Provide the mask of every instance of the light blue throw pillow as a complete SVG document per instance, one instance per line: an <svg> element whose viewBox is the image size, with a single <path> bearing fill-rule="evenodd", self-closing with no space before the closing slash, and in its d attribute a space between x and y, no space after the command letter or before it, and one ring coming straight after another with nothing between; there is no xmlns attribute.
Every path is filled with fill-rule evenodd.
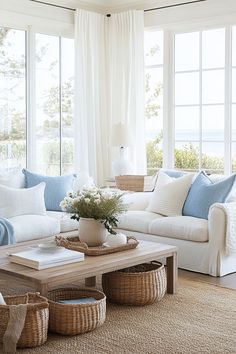
<svg viewBox="0 0 236 354"><path fill-rule="evenodd" d="M204 219L208 219L208 213L211 205L218 202L220 203L224 203L233 186L234 182L235 182L236 174L232 175L229 177L217 183L213 183L205 173L201 171L196 178L192 185L190 189L183 208L183 215L187 216L191 216Z"/></svg>
<svg viewBox="0 0 236 354"><path fill-rule="evenodd" d="M67 192L72 191L72 188L74 177L73 175L58 176L54 177L50 176L46 176L30 172L24 168L22 171L25 176L25 187L28 188L32 187L42 182L46 182L45 192L44 197L45 195L45 201L46 209L52 211L61 211L59 204L64 198L67 194Z"/></svg>

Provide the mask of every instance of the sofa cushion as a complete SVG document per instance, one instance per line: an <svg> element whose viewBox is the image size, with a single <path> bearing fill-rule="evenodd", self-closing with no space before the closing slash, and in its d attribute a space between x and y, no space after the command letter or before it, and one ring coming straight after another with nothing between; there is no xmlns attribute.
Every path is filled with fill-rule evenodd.
<svg viewBox="0 0 236 354"><path fill-rule="evenodd" d="M145 233L148 233L149 227L150 222L157 219L162 218L164 217L158 214L146 211L129 211L124 214L123 214L119 217L119 221L118 228Z"/></svg>
<svg viewBox="0 0 236 354"><path fill-rule="evenodd" d="M5 171L1 170L0 175L0 184L8 187L15 188L24 188L25 184L25 177L20 168L14 168L9 171L7 170Z"/></svg>
<svg viewBox="0 0 236 354"><path fill-rule="evenodd" d="M38 185L34 187L27 189L23 188L17 189L19 188L12 188L0 185L0 217L10 218L14 216L30 214L41 215L45 215L46 213L44 198L45 183L42 182Z"/></svg>
<svg viewBox="0 0 236 354"><path fill-rule="evenodd" d="M65 212L51 211L47 211L47 215L58 220L60 223L60 232L66 232L76 230L78 229L78 221L70 218L71 214Z"/></svg>
<svg viewBox="0 0 236 354"><path fill-rule="evenodd" d="M204 219L201 219L188 216L178 216L176 217L164 217L150 222L149 231L150 234L173 238L193 241L202 242L208 241L208 221Z"/></svg>
<svg viewBox="0 0 236 354"><path fill-rule="evenodd" d="M193 174L188 174L181 177L176 178L172 178L162 171L160 171L157 180L155 189L150 200L150 202L146 210L152 212L166 216L171 216L182 215L182 209L194 176Z"/></svg>
<svg viewBox="0 0 236 354"><path fill-rule="evenodd" d="M66 196L69 191L72 191L72 188L74 177L73 175L57 176L54 177L50 176L46 176L30 172L24 169L23 170L26 179L25 184L26 188L34 186L42 182L46 182L45 193L45 200L46 210L61 211L59 204Z"/></svg>
<svg viewBox="0 0 236 354"><path fill-rule="evenodd" d="M187 198L184 205L183 211L183 215L194 216L194 217L208 219L208 215L209 209L211 205L217 202L224 203L232 188L235 182L236 174L230 176L221 181L214 183L211 180L202 170L196 178L191 187Z"/></svg>
<svg viewBox="0 0 236 354"><path fill-rule="evenodd" d="M9 219L13 226L16 240L16 242L28 241L29 240L39 239L55 235L60 232L60 223L58 219L52 218L48 216L36 215L19 215L21 216L16 216Z"/></svg>

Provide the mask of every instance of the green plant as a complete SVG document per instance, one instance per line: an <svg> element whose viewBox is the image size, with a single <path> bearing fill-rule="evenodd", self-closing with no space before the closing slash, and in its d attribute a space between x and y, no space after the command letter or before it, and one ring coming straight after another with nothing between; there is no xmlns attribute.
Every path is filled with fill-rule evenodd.
<svg viewBox="0 0 236 354"><path fill-rule="evenodd" d="M101 189L94 187L87 189L87 187L76 193L70 193L63 200L60 204L61 208L65 211L73 214L71 218L79 221L80 218L92 218L96 220L100 220L104 225L108 232L112 234L117 234L112 228L117 226L118 220L119 215L127 210L127 205L123 203L122 196L123 194L112 192L107 189Z"/></svg>

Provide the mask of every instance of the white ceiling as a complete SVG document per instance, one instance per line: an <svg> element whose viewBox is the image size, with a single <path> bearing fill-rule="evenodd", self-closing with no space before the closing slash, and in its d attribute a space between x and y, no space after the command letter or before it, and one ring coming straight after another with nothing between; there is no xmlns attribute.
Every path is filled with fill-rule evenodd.
<svg viewBox="0 0 236 354"><path fill-rule="evenodd" d="M77 8L76 7L92 8L97 9L101 11L114 11L122 9L129 9L133 8L138 9L144 9L152 7L157 7L174 4L189 1L187 0L43 0L47 2L67 7Z"/></svg>

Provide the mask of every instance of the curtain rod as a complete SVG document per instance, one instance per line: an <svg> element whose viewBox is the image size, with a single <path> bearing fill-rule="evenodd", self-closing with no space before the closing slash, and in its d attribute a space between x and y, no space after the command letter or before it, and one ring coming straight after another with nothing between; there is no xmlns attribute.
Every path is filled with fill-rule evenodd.
<svg viewBox="0 0 236 354"><path fill-rule="evenodd" d="M206 0L193 0L191 1L186 1L186 2L169 5L167 5L159 7L154 8L144 9L144 12L148 12L158 10L169 8L176 7L184 5L187 5L202 2L208 1ZM64 6L54 4L39 0L31 0L29 1L41 4L46 5L53 7L64 9L72 11L77 11L75 10L77 9ZM112 15L110 14L105 15L108 17L109 17Z"/></svg>

